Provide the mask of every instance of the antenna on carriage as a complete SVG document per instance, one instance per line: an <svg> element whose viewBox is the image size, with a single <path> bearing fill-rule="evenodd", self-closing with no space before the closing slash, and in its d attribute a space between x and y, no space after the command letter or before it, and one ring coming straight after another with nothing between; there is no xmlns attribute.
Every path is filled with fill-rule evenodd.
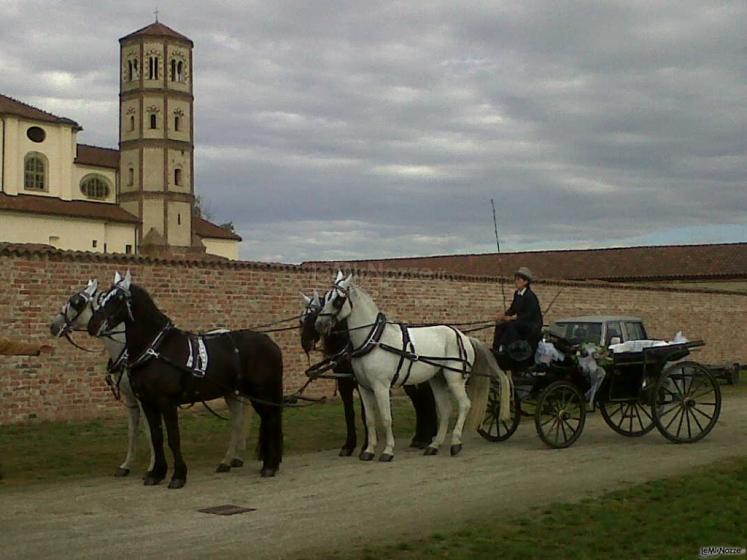
<svg viewBox="0 0 747 560"><path fill-rule="evenodd" d="M501 251L497 225L496 213L494 201L492 197L490 200L492 209L492 213L494 225L494 230L496 243L499 262L499 280L501 288L501 292L503 301L503 305L504 311L506 308L506 298L503 274L502 265L501 267L502 261L500 258Z"/></svg>

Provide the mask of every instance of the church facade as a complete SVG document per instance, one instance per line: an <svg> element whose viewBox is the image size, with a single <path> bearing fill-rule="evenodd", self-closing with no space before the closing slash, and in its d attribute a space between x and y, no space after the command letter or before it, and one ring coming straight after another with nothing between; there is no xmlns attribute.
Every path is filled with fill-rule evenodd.
<svg viewBox="0 0 747 560"><path fill-rule="evenodd" d="M119 150L79 144L76 137L82 128L78 123L0 94L0 242L46 244L65 249L115 253L162 255L166 254L199 255L205 253L238 260L241 237L210 222L195 213L192 66L192 40L158 22L120 38Z"/></svg>

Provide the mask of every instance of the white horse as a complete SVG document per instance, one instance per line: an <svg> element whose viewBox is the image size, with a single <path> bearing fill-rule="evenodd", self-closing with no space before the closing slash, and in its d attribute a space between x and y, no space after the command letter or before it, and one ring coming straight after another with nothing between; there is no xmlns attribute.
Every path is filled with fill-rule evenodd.
<svg viewBox="0 0 747 560"><path fill-rule="evenodd" d="M98 281L89 279L87 288L71 296L50 325L50 330L54 336L62 336L74 331L87 331L87 327L102 291L98 291ZM230 412L231 428L231 436L226 454L217 468L215 472L227 472L233 467L243 466L243 459L246 449L246 442L251 419L251 408L238 400L227 396L225 400ZM118 389L124 405L128 410L128 444L126 458L116 471L114 476L121 477L127 476L133 468L136 458L137 441L141 415L140 404L131 386L128 371L124 368L113 374L114 384ZM111 329L111 333L102 338L112 365L116 365L127 358L124 352L126 342L124 323ZM150 460L148 471L152 470L154 463L154 453L150 439L150 430L147 424L147 417L142 413L150 448Z"/></svg>
<svg viewBox="0 0 747 560"><path fill-rule="evenodd" d="M334 285L325 297L324 305L316 321L316 327L322 334L329 334L340 321L347 320L347 327L352 346L351 361L367 414L368 446L360 456L362 460L372 460L377 442L376 419L377 414L387 437L379 461L393 460L394 446L390 400L390 388L429 381L435 398L439 421L438 432L424 452L434 456L445 439L452 405L449 393L456 399L458 406L458 417L452 433L451 456L461 452L463 428L476 429L484 417L490 384L490 377L498 377L501 391L501 420L507 420L510 413L511 380L498 366L493 355L485 344L447 325L416 327L388 322L368 294L352 283L352 275L345 278L339 271Z"/></svg>

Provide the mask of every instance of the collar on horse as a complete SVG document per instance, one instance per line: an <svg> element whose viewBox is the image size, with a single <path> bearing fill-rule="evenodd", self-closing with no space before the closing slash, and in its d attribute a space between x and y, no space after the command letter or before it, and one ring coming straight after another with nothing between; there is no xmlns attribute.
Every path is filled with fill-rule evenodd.
<svg viewBox="0 0 747 560"><path fill-rule="evenodd" d="M169 320L157 334L153 340L143 352L133 360L129 360L128 367L131 370L140 367L152 359L161 357L158 351L167 335L173 328L172 324Z"/></svg>

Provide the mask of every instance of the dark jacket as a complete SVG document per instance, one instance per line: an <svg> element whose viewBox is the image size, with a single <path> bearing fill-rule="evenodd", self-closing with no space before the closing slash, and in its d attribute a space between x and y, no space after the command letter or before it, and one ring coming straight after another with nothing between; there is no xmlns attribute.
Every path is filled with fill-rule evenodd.
<svg viewBox="0 0 747 560"><path fill-rule="evenodd" d="M528 285L523 295L516 291L512 303L505 314L510 316L517 315L517 323L528 328L532 331L539 333L543 325L543 317L538 298Z"/></svg>

